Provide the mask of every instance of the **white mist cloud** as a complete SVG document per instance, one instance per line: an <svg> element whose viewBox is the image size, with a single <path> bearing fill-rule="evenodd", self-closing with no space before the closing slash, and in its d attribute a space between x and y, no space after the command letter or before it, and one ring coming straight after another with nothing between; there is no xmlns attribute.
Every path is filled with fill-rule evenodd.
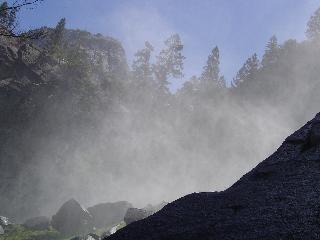
<svg viewBox="0 0 320 240"><path fill-rule="evenodd" d="M140 5L140 6L128 4L122 6L112 15L111 20L118 27L119 37L123 44L129 58L133 56L136 51L144 46L144 42L148 41L155 47L155 51L159 51L163 45L163 41L170 35L175 32L173 28L160 13L156 8L150 5Z"/></svg>

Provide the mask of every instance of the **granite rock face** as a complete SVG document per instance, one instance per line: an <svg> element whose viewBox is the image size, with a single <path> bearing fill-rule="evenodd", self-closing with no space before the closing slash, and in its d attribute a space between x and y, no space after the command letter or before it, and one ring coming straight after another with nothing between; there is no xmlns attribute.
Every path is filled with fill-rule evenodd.
<svg viewBox="0 0 320 240"><path fill-rule="evenodd" d="M118 201L120 202L110 203L102 203L88 208L88 210L92 216L93 218L93 224L96 228L100 228L112 225L118 223L123 220L124 217L128 209L132 207L132 206L133 205L128 202L124 201Z"/></svg>
<svg viewBox="0 0 320 240"><path fill-rule="evenodd" d="M144 209L133 208L129 208L124 217L124 221L127 225L140 220L145 218L149 216L148 212Z"/></svg>
<svg viewBox="0 0 320 240"><path fill-rule="evenodd" d="M107 238L109 240L127 240L132 239L147 240L169 240L244 239L320 239L320 113L316 117L286 139L276 152L262 162L228 189L222 192L207 192L190 194L167 205L159 212L145 219L131 224Z"/></svg>
<svg viewBox="0 0 320 240"><path fill-rule="evenodd" d="M91 231L92 225L92 217L89 212L85 209L75 200L71 199L62 205L62 206L58 211L52 218L51 225L57 230L61 233L68 235L87 233Z"/></svg>

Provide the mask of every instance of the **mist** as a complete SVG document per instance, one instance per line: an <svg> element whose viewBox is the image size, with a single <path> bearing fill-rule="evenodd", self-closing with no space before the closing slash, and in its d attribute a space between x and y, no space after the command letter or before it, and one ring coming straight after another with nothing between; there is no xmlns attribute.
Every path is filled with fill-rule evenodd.
<svg viewBox="0 0 320 240"><path fill-rule="evenodd" d="M0 95L2 132L0 153L1 175L0 201L3 208L0 213L21 221L29 217L41 215L52 216L65 201L73 197L87 207L102 202L128 201L139 208L164 201L170 202L189 193L208 191L221 191L229 187L243 175L274 152L288 136L313 117L319 110L319 71L320 47L316 38L308 37L299 40L287 39L273 45L263 42L258 43L267 49L262 53L255 66L250 62L246 66L246 71L235 73L233 79L223 80L224 73L219 64L224 52L207 52L214 58L203 59L199 66L181 65L180 60L184 63L184 38L192 38L188 34L174 35L175 29L160 16L155 9L149 7L141 11L127 8L111 17L122 26L122 40L65 28L57 53L47 49L49 59L61 59L57 63L25 64L26 68L41 70L45 73L41 83L27 85L34 80L24 82L22 71L11 75L10 64L0 69L3 72ZM28 44L44 50L51 40L44 39L28 40ZM82 60L78 63L73 58L69 65L68 59L73 54L62 52L79 45L76 58ZM16 49L18 44L1 37L1 45ZM167 45L163 42L171 36L179 36L180 44L176 38ZM154 51L143 44L146 40L153 46ZM49 36L55 32L54 28L48 28ZM134 22L130 25L124 15ZM133 54L139 50L144 50L138 55ZM145 22L146 18L153 21ZM5 82L9 78L15 79Z"/></svg>

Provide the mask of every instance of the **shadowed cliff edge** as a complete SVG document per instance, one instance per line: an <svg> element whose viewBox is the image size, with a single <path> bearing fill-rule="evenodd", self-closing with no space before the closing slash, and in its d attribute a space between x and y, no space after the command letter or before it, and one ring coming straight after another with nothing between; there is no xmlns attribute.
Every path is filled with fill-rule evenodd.
<svg viewBox="0 0 320 240"><path fill-rule="evenodd" d="M277 151L244 176L227 190L220 192L213 192L193 193L177 200L166 206L159 212L143 220L131 224L105 239L111 240L144 239L164 240L229 239L320 239L319 219L320 209L320 196L319 192L320 176L320 112L316 117L286 139Z"/></svg>

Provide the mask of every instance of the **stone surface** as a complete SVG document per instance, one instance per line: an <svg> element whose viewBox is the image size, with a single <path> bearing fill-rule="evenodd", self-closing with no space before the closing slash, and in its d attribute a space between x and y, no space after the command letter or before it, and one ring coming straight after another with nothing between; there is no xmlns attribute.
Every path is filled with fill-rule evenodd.
<svg viewBox="0 0 320 240"><path fill-rule="evenodd" d="M1 216L0 217L0 226L7 226L11 224L11 223L7 217Z"/></svg>
<svg viewBox="0 0 320 240"><path fill-rule="evenodd" d="M24 226L27 228L34 230L44 230L48 229L50 225L50 219L44 216L38 216L40 217L31 218L25 221L23 225Z"/></svg>
<svg viewBox="0 0 320 240"><path fill-rule="evenodd" d="M93 218L93 224L96 228L100 228L110 226L114 224L118 223L122 221L128 209L132 207L132 204L129 203L125 201L119 201L121 202L109 203L104 203L98 204L92 207L89 207L88 210L92 216Z"/></svg>
<svg viewBox="0 0 320 240"><path fill-rule="evenodd" d="M81 234L90 232L92 225L92 217L89 212L85 209L75 200L71 199L62 205L62 206L58 211L52 218L51 224L55 229L64 234L70 235L77 234Z"/></svg>
<svg viewBox="0 0 320 240"><path fill-rule="evenodd" d="M4 230L2 226L0 224L0 235L4 234Z"/></svg>
<svg viewBox="0 0 320 240"><path fill-rule="evenodd" d="M158 240L176 240L237 239L241 240L258 239L320 239L320 157L319 134L320 113L315 118L285 140L279 149L228 189L222 192L207 192L190 194L167 205L159 212L147 218L129 225L107 238L109 240L130 240L134 239L145 240L149 239Z"/></svg>
<svg viewBox="0 0 320 240"><path fill-rule="evenodd" d="M124 222L128 225L129 224L145 218L150 214L144 209L133 208L129 208L124 218Z"/></svg>

